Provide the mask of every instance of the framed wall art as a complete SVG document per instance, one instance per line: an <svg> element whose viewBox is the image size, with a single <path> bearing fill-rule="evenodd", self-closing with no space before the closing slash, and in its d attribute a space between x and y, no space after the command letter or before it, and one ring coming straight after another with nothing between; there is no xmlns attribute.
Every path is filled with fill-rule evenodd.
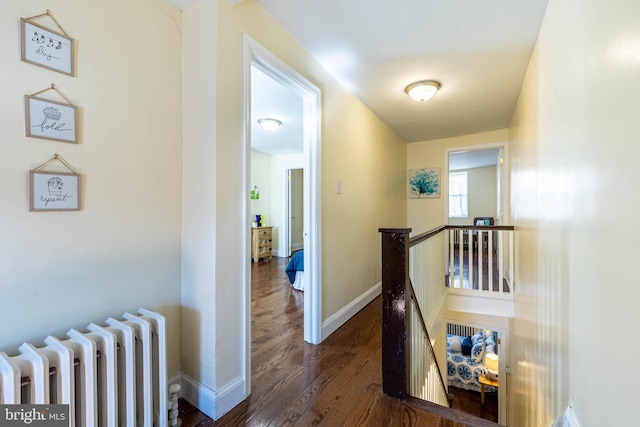
<svg viewBox="0 0 640 427"><path fill-rule="evenodd" d="M439 198L441 193L440 190L441 186L440 173L440 168L423 168L419 169L410 169L408 178L409 188L409 199L430 198Z"/></svg>
<svg viewBox="0 0 640 427"><path fill-rule="evenodd" d="M52 211L81 211L81 192L80 179L81 175L57 154L54 158L34 169L29 171L29 211L33 212ZM56 160L64 164L71 172L46 171L41 169Z"/></svg>
<svg viewBox="0 0 640 427"><path fill-rule="evenodd" d="M52 88L62 95L68 103L58 102L34 96L45 91L39 92L33 95L25 95L25 116L26 136L73 143L79 143L78 132L78 107L72 103L52 84Z"/></svg>
<svg viewBox="0 0 640 427"><path fill-rule="evenodd" d="M26 62L58 72L72 76L76 75L74 55L74 40L68 36L64 30L55 19L48 9L46 14L39 15L28 18L21 18L21 57L22 61ZM35 19L49 16L58 27L61 32L43 26L34 22Z"/></svg>

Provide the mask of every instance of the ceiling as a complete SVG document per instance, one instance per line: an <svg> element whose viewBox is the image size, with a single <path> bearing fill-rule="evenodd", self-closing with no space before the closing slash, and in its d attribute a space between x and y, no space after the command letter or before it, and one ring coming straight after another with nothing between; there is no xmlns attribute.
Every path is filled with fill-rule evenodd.
<svg viewBox="0 0 640 427"><path fill-rule="evenodd" d="M507 127L512 114L545 11L547 0L395 0L255 0L258 4L333 74L406 142L413 142L474 133ZM424 103L413 102L404 92L406 85L418 80L437 80L442 88L432 99Z"/></svg>
<svg viewBox="0 0 640 427"><path fill-rule="evenodd" d="M491 166L496 166L499 161L499 149L488 149L484 150L466 151L449 153L449 170L451 171Z"/></svg>
<svg viewBox="0 0 640 427"><path fill-rule="evenodd" d="M301 96L265 74L253 66L251 72L251 143L252 149L271 155L299 153L303 152L303 131L302 126L303 100ZM260 127L257 121L262 118L274 118L282 122L281 126L274 131L269 132Z"/></svg>
<svg viewBox="0 0 640 427"><path fill-rule="evenodd" d="M349 90L362 101L406 142L415 142L476 133L507 127L514 109L527 66L536 41L548 0L326 0L254 0ZM419 80L437 80L442 87L431 100L421 104L411 100L404 92L406 85ZM180 7L186 7L196 0L169 0ZM283 104L283 117L293 116ZM268 99L273 102L282 98L272 93ZM252 91L257 91L260 86L252 86ZM272 115L278 114L274 105Z"/></svg>

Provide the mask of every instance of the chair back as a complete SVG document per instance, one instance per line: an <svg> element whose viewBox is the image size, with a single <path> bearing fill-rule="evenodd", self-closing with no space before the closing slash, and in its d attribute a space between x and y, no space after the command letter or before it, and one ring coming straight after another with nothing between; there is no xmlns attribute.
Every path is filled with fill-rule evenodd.
<svg viewBox="0 0 640 427"><path fill-rule="evenodd" d="M492 226L495 225L494 222L494 218L492 217L475 217L473 221L473 225L479 225L484 226L488 225Z"/></svg>

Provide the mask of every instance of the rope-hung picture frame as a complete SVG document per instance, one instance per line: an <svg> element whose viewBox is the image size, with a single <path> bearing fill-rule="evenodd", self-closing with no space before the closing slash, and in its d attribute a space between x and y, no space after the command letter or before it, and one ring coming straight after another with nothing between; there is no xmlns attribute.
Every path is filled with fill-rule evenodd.
<svg viewBox="0 0 640 427"><path fill-rule="evenodd" d="M72 76L76 76L75 55L75 42L66 32L48 9L46 13L26 18L21 18L21 57L22 61L26 62L58 72ZM58 28L58 30L51 29L35 22L36 19L49 17Z"/></svg>
<svg viewBox="0 0 640 427"><path fill-rule="evenodd" d="M73 143L79 143L79 126L78 107L74 104L57 88L53 83L50 88L35 93L30 95L25 95L25 116L26 136L31 137ZM49 90L55 91L63 98L65 102L59 102L37 96Z"/></svg>
<svg viewBox="0 0 640 427"><path fill-rule="evenodd" d="M68 163L57 153L53 158L32 170L29 171L29 211L33 212L54 211L78 211L82 210L81 174ZM45 171L44 168L55 161L62 163L70 172Z"/></svg>

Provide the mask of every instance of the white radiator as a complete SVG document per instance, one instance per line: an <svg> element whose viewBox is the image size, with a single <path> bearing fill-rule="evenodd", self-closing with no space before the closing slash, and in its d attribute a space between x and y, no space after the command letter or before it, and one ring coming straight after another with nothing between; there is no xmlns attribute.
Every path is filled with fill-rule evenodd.
<svg viewBox="0 0 640 427"><path fill-rule="evenodd" d="M12 357L0 351L0 404L70 404L70 426L99 427L167 426L167 401L166 320L162 315L141 308L136 315L126 313L121 321L109 317L103 327L92 323L87 327L88 333L70 329L65 340L49 336L43 342L47 345L38 349L28 342L19 347L20 354Z"/></svg>

